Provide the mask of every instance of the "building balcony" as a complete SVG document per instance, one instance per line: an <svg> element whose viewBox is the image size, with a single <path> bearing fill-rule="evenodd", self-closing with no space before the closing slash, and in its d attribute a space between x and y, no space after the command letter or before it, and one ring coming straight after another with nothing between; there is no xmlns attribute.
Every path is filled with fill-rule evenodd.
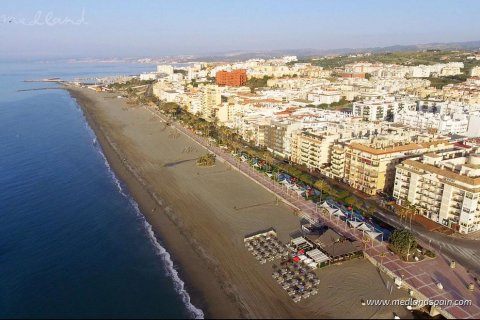
<svg viewBox="0 0 480 320"><path fill-rule="evenodd" d="M455 210L451 209L449 212L449 214L456 216L460 216L461 212L462 211L457 209Z"/></svg>

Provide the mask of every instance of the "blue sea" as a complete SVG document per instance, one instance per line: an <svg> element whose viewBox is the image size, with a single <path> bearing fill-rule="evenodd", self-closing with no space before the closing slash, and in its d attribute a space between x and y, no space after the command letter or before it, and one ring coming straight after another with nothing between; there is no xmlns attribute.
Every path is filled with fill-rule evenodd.
<svg viewBox="0 0 480 320"><path fill-rule="evenodd" d="M190 303L190 298L177 274L169 255L158 241L123 184L115 177L78 105L64 90L46 90L18 92L19 89L58 87L54 84L26 83L22 80L58 77L67 79L118 74L135 74L156 69L151 65L23 63L0 63L0 318L184 318L203 317L203 312Z"/></svg>

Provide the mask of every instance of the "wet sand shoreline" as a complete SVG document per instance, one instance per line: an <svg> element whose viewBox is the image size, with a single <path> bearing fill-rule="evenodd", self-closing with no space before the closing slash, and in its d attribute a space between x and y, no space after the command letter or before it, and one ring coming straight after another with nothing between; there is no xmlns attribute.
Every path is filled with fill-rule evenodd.
<svg viewBox="0 0 480 320"><path fill-rule="evenodd" d="M153 213L160 210L157 196L150 191L138 180L138 176L131 170L129 170L120 152L104 129L96 122L98 121L92 114L93 102L79 92L74 90L68 90L83 110L85 117L95 134L105 156L111 168L122 182L126 185L131 196L134 198L147 221L151 224L155 234L166 248L168 252L172 254L172 259L176 265L178 263L177 258L180 251L194 255L194 250L185 246L179 245L183 242L187 242L181 233L176 232L175 218L173 216L165 218L159 217L153 218ZM209 308L202 293L195 289L195 286L190 286L189 283L195 283L194 279L181 269L179 271L181 279L186 279L185 283L187 290L191 297L193 304L204 312L206 317L212 315ZM232 317L242 316L242 313L237 310L231 310ZM202 278L211 275L210 270L203 270ZM171 250L170 247L176 247L176 250ZM171 240L166 242L167 238ZM175 244L169 245L170 242Z"/></svg>

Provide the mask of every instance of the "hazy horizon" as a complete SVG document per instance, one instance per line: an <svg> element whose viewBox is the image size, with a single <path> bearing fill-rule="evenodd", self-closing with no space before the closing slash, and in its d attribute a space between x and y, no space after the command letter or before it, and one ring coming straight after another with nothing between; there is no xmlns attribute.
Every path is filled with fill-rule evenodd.
<svg viewBox="0 0 480 320"><path fill-rule="evenodd" d="M30 1L3 2L0 17L2 45L0 49L0 59L7 60L38 59L136 57L155 57L181 55L212 55L216 53L238 51L260 51L309 49L324 50L343 48L360 48L472 41L480 40L480 22L474 13L480 11L480 3L467 1L396 1L309 1L281 2L268 0L262 1L215 1L149 2L142 0L133 2L89 1L70 3L58 1Z"/></svg>

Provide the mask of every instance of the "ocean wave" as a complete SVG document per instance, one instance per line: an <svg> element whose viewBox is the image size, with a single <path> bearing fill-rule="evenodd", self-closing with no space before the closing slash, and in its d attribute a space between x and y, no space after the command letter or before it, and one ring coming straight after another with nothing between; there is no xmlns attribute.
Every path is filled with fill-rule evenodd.
<svg viewBox="0 0 480 320"><path fill-rule="evenodd" d="M121 182L117 177L107 160L107 159L98 143L94 132L85 119L87 129L92 137L92 142L97 150L104 160L105 165L113 180L116 185L118 190L129 202L134 209L137 215L141 221L148 237L155 251L156 255L160 256L164 264L164 266L167 276L171 278L174 285L174 289L180 296L187 310L194 319L203 319L204 315L203 311L192 304L190 296L185 288L185 284L181 278L180 278L169 253L158 241L153 230L151 225L147 221L139 208L138 203L126 192L126 188L123 187Z"/></svg>
<svg viewBox="0 0 480 320"><path fill-rule="evenodd" d="M154 246L156 250L156 254L162 257L165 264L165 268L167 272L167 275L173 279L174 286L175 290L181 297L183 302L194 319L204 319L204 314L202 310L196 307L191 303L191 299L187 291L186 291L184 282L180 278L177 271L174 267L174 265L170 255L165 248L161 246L156 237L153 230L151 225L143 218L145 228L151 242Z"/></svg>

